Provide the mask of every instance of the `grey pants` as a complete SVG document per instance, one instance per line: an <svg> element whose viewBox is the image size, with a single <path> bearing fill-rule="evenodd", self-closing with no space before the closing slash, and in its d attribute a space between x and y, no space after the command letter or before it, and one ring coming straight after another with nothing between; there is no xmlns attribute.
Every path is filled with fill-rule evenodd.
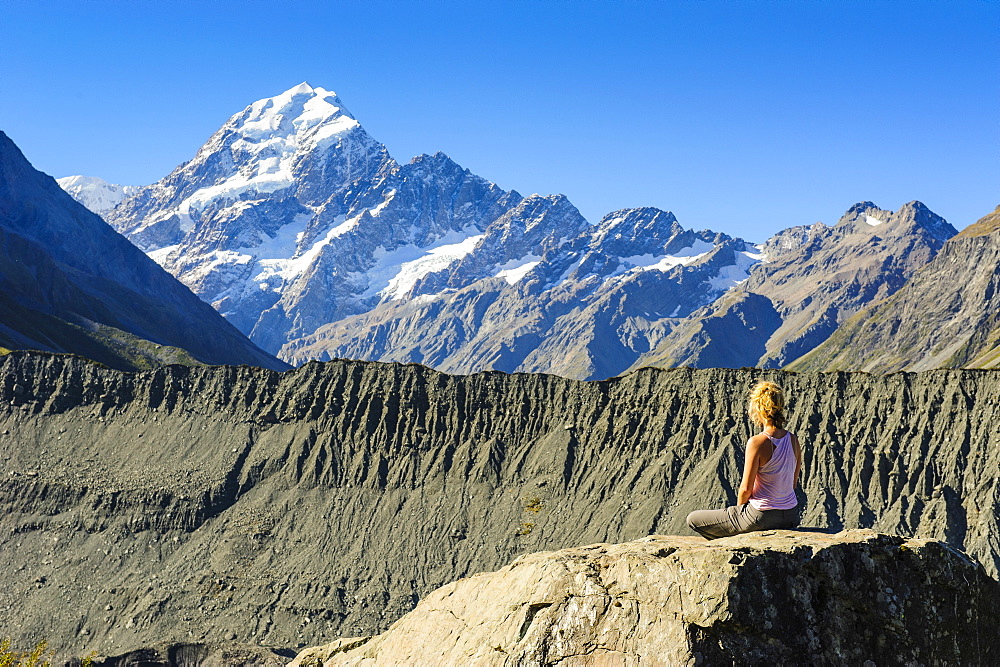
<svg viewBox="0 0 1000 667"><path fill-rule="evenodd" d="M715 539L753 531L796 528L799 524L799 512L797 508L782 510L758 510L748 503L715 510L698 510L690 513L687 518L687 525L707 539Z"/></svg>

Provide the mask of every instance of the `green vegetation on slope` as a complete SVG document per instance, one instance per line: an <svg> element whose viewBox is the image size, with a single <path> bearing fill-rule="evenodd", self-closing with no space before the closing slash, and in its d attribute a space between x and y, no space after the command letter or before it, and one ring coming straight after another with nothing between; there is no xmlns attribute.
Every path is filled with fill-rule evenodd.
<svg viewBox="0 0 1000 667"><path fill-rule="evenodd" d="M1000 204L996 209L991 213L981 218L976 222L962 230L955 238L964 238L987 235L995 232L1000 231Z"/></svg>
<svg viewBox="0 0 1000 667"><path fill-rule="evenodd" d="M43 639L36 643L30 651L19 651L12 648L13 643L10 636L0 640L0 667L51 667L55 659L55 652L49 649L49 644L47 640ZM90 667L97 652L93 652L87 656L78 660L80 667Z"/></svg>
<svg viewBox="0 0 1000 667"><path fill-rule="evenodd" d="M919 371L937 368L997 368L1000 364L1000 211L1000 207L947 241L935 258L918 270L902 288L887 298L873 303L843 323L824 343L785 367L789 370L802 371L862 370L869 372Z"/></svg>
<svg viewBox="0 0 1000 667"><path fill-rule="evenodd" d="M54 316L24 307L13 300L0 297L0 350L31 349L54 352L69 352L119 370L129 371L146 370L169 364L204 365L186 351L179 348L158 344L111 326L91 323L85 325L71 323Z"/></svg>

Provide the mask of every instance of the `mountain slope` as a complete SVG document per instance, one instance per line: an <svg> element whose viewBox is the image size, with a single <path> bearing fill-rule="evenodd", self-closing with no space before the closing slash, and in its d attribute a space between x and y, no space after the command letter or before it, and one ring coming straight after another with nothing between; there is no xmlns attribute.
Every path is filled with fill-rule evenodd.
<svg viewBox="0 0 1000 667"><path fill-rule="evenodd" d="M123 369L187 358L176 350L162 350L162 346L184 349L200 362L218 364L250 364L279 369L287 367L254 346L228 323L98 217L70 197L52 178L35 170L6 135L0 132L0 311L5 316L0 327L0 343L7 347L78 353Z"/></svg>
<svg viewBox="0 0 1000 667"><path fill-rule="evenodd" d="M937 368L1000 368L1000 210L999 206L994 212L984 217L948 241L934 259L921 269L895 294L872 305L846 322L822 345L789 366L797 370L823 370L848 369L875 372L916 371Z"/></svg>
<svg viewBox="0 0 1000 667"><path fill-rule="evenodd" d="M370 137L332 92L302 84L276 97L260 100L232 118L186 163L158 183L142 189L108 214L108 221L263 347L276 353L286 342L313 332L322 325L369 309L381 301L406 296L421 275L460 257L488 225L522 198L470 173L442 154L419 156L407 165L397 165L383 146Z"/></svg>
<svg viewBox="0 0 1000 667"><path fill-rule="evenodd" d="M833 228L818 224L781 231L764 246L765 262L756 266L747 280L722 299L693 314L669 334L656 349L640 358L633 368L644 366L740 367L745 366L780 367L789 364L827 339L843 322L869 304L898 291L914 273L932 259L955 230L950 225L919 202L908 203L895 212L882 210L870 202L862 202L849 209Z"/></svg>

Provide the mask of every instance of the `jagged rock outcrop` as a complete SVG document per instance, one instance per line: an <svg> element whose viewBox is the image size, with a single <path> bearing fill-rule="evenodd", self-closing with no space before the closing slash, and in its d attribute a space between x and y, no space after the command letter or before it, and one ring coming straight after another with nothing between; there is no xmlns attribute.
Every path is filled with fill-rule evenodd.
<svg viewBox="0 0 1000 667"><path fill-rule="evenodd" d="M346 639L300 652L291 667L406 664L477 665L642 665L989 664L1000 647L1000 636L996 632L996 610L1000 602L1000 583L988 576L981 565L940 541L906 539L861 529L834 534L771 530L709 542L699 537L652 536L623 544L601 544L522 556L504 568L448 584L423 598L415 608L378 637Z"/></svg>
<svg viewBox="0 0 1000 667"><path fill-rule="evenodd" d="M957 232L952 226L915 200L894 211L881 210L869 201L856 204L832 227L820 224L784 230L763 245L765 261L752 269L748 279L717 301L697 311L674 328L656 347L638 359L633 366L749 367L785 367L824 342L838 327L861 309L896 292L938 253L947 239ZM860 366L841 366L845 370L859 370Z"/></svg>
<svg viewBox="0 0 1000 667"><path fill-rule="evenodd" d="M64 192L51 177L34 169L10 139L0 131L0 346L15 349L32 349L79 354L120 369L146 368L164 363L252 364L281 370L289 366L262 351L214 311L97 216Z"/></svg>
<svg viewBox="0 0 1000 667"><path fill-rule="evenodd" d="M870 306L846 322L822 345L789 366L797 370L824 370L847 369L875 372L918 371L941 367L1000 368L1000 210L999 206L994 212L984 217L947 242L934 259L921 269L895 294Z"/></svg>
<svg viewBox="0 0 1000 667"><path fill-rule="evenodd" d="M352 358L423 363L447 372L468 373L488 368L510 372L548 372L579 379L601 379L620 374L658 342L675 323L745 278L759 259L756 247L719 233L685 230L671 213L651 208L629 209L610 213L595 226L588 226L564 197L544 198L533 196L499 220L495 230L455 267L427 277L426 282L446 289L399 303L383 303L371 311L319 328L316 333L286 346L281 356L297 363L308 359ZM551 240L528 247L520 240L522 228ZM514 257L513 264L502 264L496 258L501 248Z"/></svg>
<svg viewBox="0 0 1000 667"><path fill-rule="evenodd" d="M1000 565L1000 373L989 371L934 371L917 374L802 374L753 370L645 370L604 382L581 382L547 375L484 373L459 378L414 365L347 362L312 363L284 374L250 367L169 367L143 373L120 373L72 358L14 352L0 360L0 570L9 574L0 592L0 624L21 647L47 636L62 653L115 655L162 642L207 643L231 640L287 648L382 632L436 587L472 573L498 569L521 554L591 543L632 541L651 534L687 534L684 519L691 509L733 502L749 425L742 398L755 379L769 377L784 385L791 399L791 427L803 442L804 527L863 528L943 540L974 555L994 577Z"/></svg>

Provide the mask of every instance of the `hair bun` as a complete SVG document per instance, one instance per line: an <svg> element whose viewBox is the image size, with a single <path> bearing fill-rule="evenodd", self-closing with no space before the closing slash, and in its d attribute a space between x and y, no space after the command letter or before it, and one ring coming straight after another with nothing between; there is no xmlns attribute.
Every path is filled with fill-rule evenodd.
<svg viewBox="0 0 1000 667"><path fill-rule="evenodd" d="M778 428L783 428L786 422L785 412L785 399L784 394L780 386L770 381L760 381L751 389L748 401L748 410L752 418L763 423L770 422Z"/></svg>

